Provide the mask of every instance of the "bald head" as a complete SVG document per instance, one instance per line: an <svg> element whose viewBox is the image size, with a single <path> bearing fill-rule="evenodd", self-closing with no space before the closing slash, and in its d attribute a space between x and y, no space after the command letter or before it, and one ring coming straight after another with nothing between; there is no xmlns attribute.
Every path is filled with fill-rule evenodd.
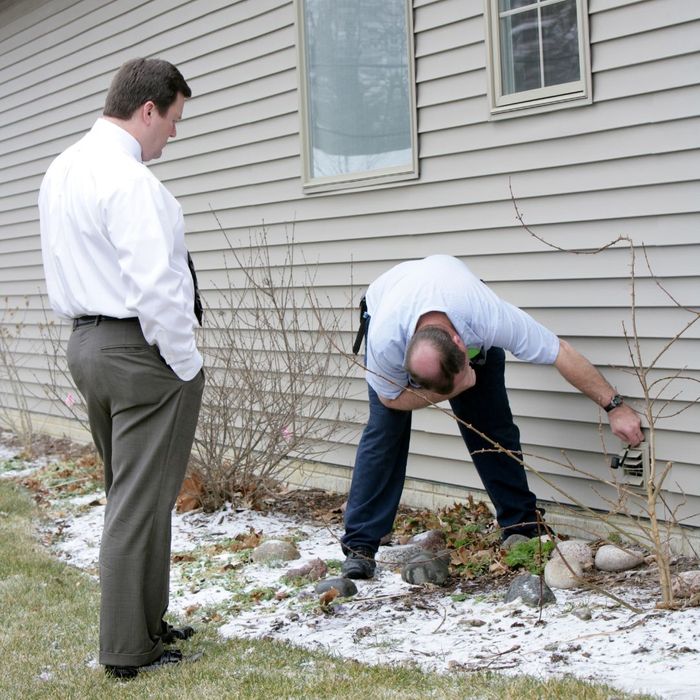
<svg viewBox="0 0 700 700"><path fill-rule="evenodd" d="M414 382L427 390L446 395L452 392L456 376L464 369L467 360L465 352L455 344L449 332L442 327L435 325L425 325L415 332L409 343L407 348L405 368Z"/></svg>

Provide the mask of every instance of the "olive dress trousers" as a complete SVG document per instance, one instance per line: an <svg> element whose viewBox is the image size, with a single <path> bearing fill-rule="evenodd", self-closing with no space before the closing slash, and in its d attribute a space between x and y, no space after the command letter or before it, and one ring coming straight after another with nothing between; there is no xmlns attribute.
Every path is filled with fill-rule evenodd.
<svg viewBox="0 0 700 700"><path fill-rule="evenodd" d="M204 384L204 375L201 370L191 381L182 381L162 359L157 348L145 342L138 319L106 319L96 316L94 322L75 321L67 352L69 368L78 388L85 399L92 436L103 463L107 502L100 551L100 575L101 591L99 664L122 666L141 666L153 661L163 654L164 615L169 603L169 588L172 510L183 481L194 438Z"/></svg>

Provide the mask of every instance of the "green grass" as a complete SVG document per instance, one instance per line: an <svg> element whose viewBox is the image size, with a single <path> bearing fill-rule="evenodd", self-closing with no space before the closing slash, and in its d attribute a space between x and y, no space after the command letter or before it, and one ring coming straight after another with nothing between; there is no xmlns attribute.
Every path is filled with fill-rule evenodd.
<svg viewBox="0 0 700 700"><path fill-rule="evenodd" d="M549 698L603 700L638 697L571 679L542 682L523 677L512 679L493 674L429 674L410 667L373 667L268 641L219 640L213 628L206 628L181 647L186 654L203 651L201 660L141 675L136 680L123 684L105 678L102 667L94 665L97 653L99 588L91 576L51 559L40 543L34 529L39 515L27 494L11 483L0 480L0 668L0 698L11 700L135 698L258 699L334 699L359 698L384 699L446 699L540 700Z"/></svg>

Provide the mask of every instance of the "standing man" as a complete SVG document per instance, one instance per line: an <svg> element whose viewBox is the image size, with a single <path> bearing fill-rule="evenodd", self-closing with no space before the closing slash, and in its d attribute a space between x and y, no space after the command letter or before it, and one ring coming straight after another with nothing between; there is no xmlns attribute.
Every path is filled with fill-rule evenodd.
<svg viewBox="0 0 700 700"><path fill-rule="evenodd" d="M74 322L67 353L70 372L85 400L93 439L104 464L107 501L100 553L101 612L99 661L110 676L128 680L144 669L182 660L180 651L163 646L193 634L192 628L174 629L163 620L169 600L171 512L183 480L194 437L204 383L202 359L196 345L195 328L202 319L195 277L185 245L183 215L180 205L143 163L160 156L169 138L176 136L176 126L191 90L177 68L162 59L134 59L122 65L111 83L103 113L88 133L54 160L42 181L39 198L42 251L49 299L55 313Z"/></svg>
<svg viewBox="0 0 700 700"><path fill-rule="evenodd" d="M566 380L606 410L614 434L634 446L644 439L639 418L587 359L523 311L499 298L457 258L436 254L425 259L401 263L380 276L366 291L367 317L366 361L370 411L369 419L358 446L345 518L343 575L353 578L372 578L375 568L374 556L381 538L391 531L403 488L409 447L412 411L447 399L456 417L473 426L482 436L460 423L459 429L493 505L504 537L516 533L531 536L537 534L538 511L535 496L528 488L525 470L518 460L494 448L493 442L518 456L521 452L519 432L511 412L504 382L505 349L523 361L554 365Z"/></svg>

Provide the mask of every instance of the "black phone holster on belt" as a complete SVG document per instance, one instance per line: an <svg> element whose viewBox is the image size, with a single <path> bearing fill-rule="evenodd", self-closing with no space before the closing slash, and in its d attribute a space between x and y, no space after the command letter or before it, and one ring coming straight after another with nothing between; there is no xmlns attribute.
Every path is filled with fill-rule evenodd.
<svg viewBox="0 0 700 700"><path fill-rule="evenodd" d="M353 354L357 355L361 347L362 341L366 334L368 321L367 306L365 296L363 296L360 301L359 307L360 311L360 323L353 346Z"/></svg>

